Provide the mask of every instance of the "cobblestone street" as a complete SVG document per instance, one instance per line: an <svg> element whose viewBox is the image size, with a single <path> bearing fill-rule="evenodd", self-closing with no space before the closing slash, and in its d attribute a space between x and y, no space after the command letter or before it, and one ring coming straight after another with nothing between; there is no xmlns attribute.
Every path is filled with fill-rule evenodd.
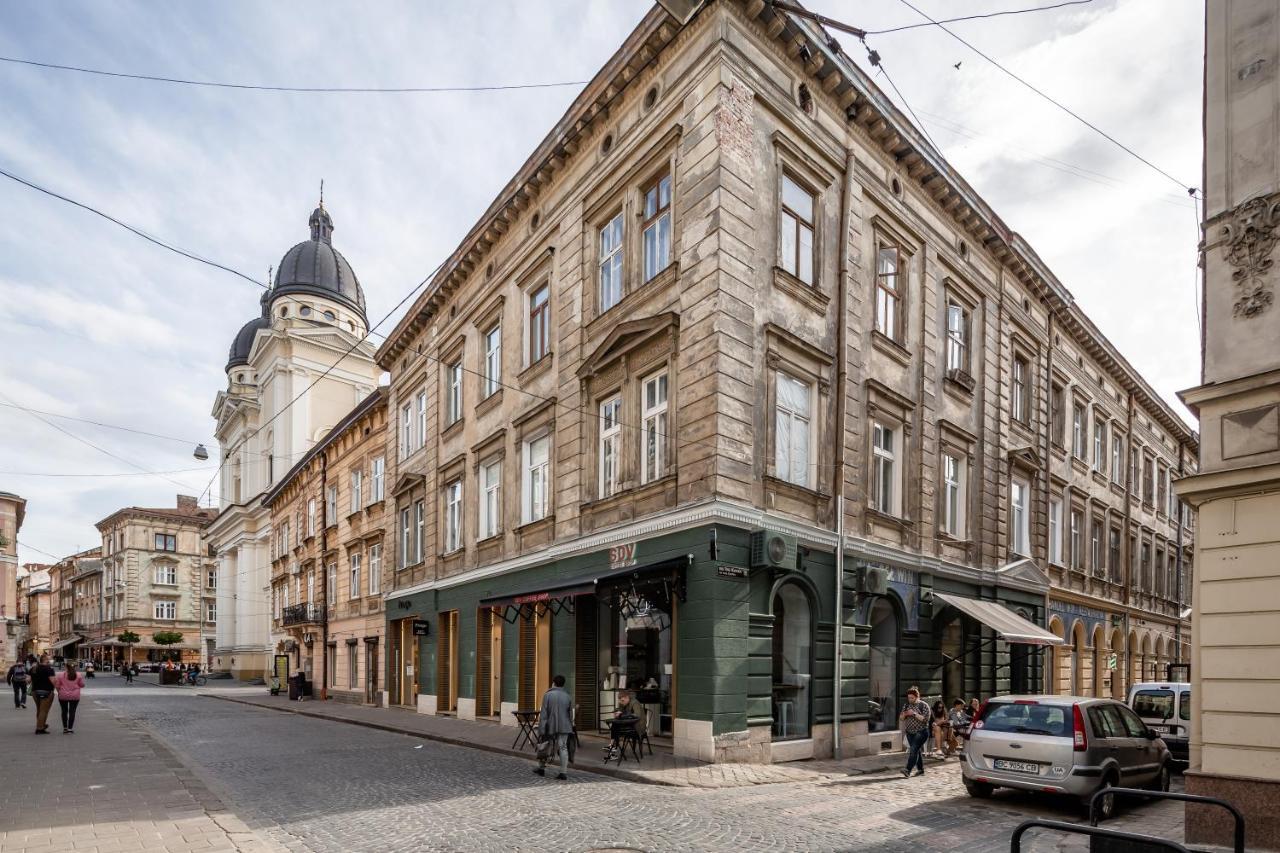
<svg viewBox="0 0 1280 853"><path fill-rule="evenodd" d="M892 772L840 779L715 790L644 785L578 771L566 783L535 777L526 760L361 727L212 700L184 689L115 686L114 678L93 687L73 743L59 733L32 743L29 712L1 718L7 753L36 746L43 751L29 773L7 773L0 782L0 846L8 853L78 849L154 850L435 851L544 850L586 851L601 848L732 851L746 850L1005 851L1012 828L1029 816L1078 821L1082 816L1074 804L1006 793L984 803L964 796L955 763L932 767L924 778L907 780ZM1181 811L1177 804L1133 804L1113 825L1181 839ZM1026 850L1085 850L1084 838L1040 836ZM147 844L92 843L107 830L150 838ZM201 824L202 838L174 824L174 813ZM50 837L44 823L67 825ZM94 803L111 796L109 815Z"/></svg>

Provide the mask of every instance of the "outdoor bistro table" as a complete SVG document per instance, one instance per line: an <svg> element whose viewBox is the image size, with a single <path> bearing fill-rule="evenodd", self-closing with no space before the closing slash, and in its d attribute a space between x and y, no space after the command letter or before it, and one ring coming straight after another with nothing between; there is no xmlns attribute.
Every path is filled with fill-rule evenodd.
<svg viewBox="0 0 1280 853"><path fill-rule="evenodd" d="M517 722L519 731L513 745L513 749L522 749L525 744L531 747L536 747L537 740L536 729L540 714L540 710L517 710L512 712Z"/></svg>

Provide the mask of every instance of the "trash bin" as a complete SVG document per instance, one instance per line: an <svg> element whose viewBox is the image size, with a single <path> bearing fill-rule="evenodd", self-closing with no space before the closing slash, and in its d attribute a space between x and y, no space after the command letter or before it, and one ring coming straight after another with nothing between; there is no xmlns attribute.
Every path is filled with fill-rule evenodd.
<svg viewBox="0 0 1280 853"><path fill-rule="evenodd" d="M303 696L304 678L300 673L289 677L288 682L288 696L290 700L298 700Z"/></svg>

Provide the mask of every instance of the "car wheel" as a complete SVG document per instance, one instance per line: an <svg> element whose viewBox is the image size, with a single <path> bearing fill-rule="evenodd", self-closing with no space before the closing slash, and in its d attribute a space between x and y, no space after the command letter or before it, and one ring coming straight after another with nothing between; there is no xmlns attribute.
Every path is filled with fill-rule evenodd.
<svg viewBox="0 0 1280 853"><path fill-rule="evenodd" d="M1171 776L1170 764L1166 762L1162 764L1158 774L1153 783L1153 790L1160 792L1168 792L1170 788Z"/></svg>
<svg viewBox="0 0 1280 853"><path fill-rule="evenodd" d="M994 790L994 786L988 783L965 779L963 783L968 794L972 797L982 799L986 799L991 797Z"/></svg>
<svg viewBox="0 0 1280 853"><path fill-rule="evenodd" d="M1115 816L1116 812L1116 799L1115 794L1108 792L1097 798L1097 815L1100 822L1109 820ZM1104 782L1103 789L1104 790L1114 787L1114 780L1109 778Z"/></svg>

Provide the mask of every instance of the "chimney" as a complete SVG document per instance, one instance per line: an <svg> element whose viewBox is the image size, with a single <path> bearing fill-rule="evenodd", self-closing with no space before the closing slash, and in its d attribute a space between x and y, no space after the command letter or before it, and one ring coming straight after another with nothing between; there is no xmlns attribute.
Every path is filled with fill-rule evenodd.
<svg viewBox="0 0 1280 853"><path fill-rule="evenodd" d="M198 498L191 496L178 494L177 497L177 509L182 511L193 512L198 511Z"/></svg>

